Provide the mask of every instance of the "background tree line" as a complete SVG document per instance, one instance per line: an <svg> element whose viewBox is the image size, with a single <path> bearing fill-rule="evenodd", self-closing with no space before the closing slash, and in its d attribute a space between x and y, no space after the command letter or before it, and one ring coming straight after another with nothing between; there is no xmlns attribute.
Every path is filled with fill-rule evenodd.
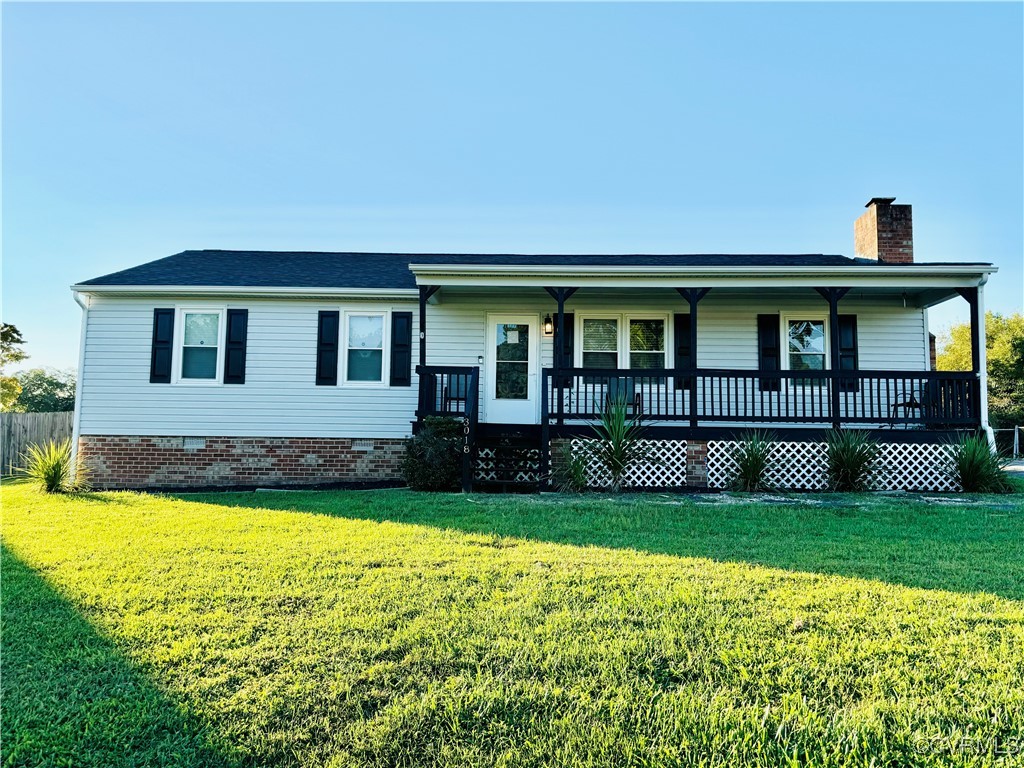
<svg viewBox="0 0 1024 768"><path fill-rule="evenodd" d="M1017 313L1006 316L998 313L986 312L986 345L988 382L989 420L993 428L1007 428L1024 424L1024 315ZM969 323L951 327L941 340L941 350L937 357L938 370L971 371L971 344Z"/></svg>
<svg viewBox="0 0 1024 768"><path fill-rule="evenodd" d="M52 412L73 410L75 405L76 375L73 370L61 370L49 368L35 368L8 374L8 368L29 358L22 348L25 342L21 332L13 325L5 323L0 326L0 407L6 412Z"/></svg>

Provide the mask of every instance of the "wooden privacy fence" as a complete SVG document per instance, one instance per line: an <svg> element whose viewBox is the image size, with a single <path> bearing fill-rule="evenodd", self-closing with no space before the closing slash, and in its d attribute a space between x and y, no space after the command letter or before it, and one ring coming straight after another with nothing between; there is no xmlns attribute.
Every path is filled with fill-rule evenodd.
<svg viewBox="0 0 1024 768"><path fill-rule="evenodd" d="M52 440L60 441L72 437L73 423L73 411L44 413L13 413L5 412L0 415L0 473L7 475L15 471L22 463L21 455L32 445L44 444Z"/></svg>

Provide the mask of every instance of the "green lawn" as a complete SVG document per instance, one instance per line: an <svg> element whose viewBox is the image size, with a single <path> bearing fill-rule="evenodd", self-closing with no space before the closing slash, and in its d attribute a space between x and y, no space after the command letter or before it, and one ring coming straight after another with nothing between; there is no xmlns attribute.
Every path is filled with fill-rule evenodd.
<svg viewBox="0 0 1024 768"><path fill-rule="evenodd" d="M119 492L50 498L18 483L3 486L2 745L4 766L400 765L501 766L536 765L1022 765L1024 751L1024 496L969 498L938 503L869 497L804 497L758 504L675 496L606 497L417 495L404 491L216 494L172 497Z"/></svg>

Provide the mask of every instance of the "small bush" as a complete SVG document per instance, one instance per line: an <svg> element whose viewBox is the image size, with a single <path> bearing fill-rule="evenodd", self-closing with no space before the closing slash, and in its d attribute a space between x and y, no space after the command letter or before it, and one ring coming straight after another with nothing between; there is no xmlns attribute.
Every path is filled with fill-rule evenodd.
<svg viewBox="0 0 1024 768"><path fill-rule="evenodd" d="M72 440L66 439L60 442L51 441L43 445L31 445L22 456L24 463L21 474L35 482L44 493L66 493L87 488L85 468L79 462L75 469L72 473Z"/></svg>
<svg viewBox="0 0 1024 768"><path fill-rule="evenodd" d="M773 432L754 429L744 432L731 454L737 466L735 473L730 480L729 486L732 490L750 492L770 490L765 480L772 465L772 454L774 446L775 436Z"/></svg>
<svg viewBox="0 0 1024 768"><path fill-rule="evenodd" d="M402 471L410 488L423 491L453 491L459 489L462 463L463 429L461 421L440 417L427 417L417 433L406 444L406 452L402 460Z"/></svg>
<svg viewBox="0 0 1024 768"><path fill-rule="evenodd" d="M881 452L881 446L867 433L860 430L830 430L826 435L826 471L827 483L830 490L842 492L857 492L867 490L872 482L876 469L875 465Z"/></svg>
<svg viewBox="0 0 1024 768"><path fill-rule="evenodd" d="M983 493L1009 493L1013 491L1013 485L1004 471L1008 461L993 450L984 434L965 435L946 446L946 457L942 467L943 473L959 485L964 492Z"/></svg>
<svg viewBox="0 0 1024 768"><path fill-rule="evenodd" d="M554 475L555 486L558 491L564 493L581 493L587 490L588 484L588 465L590 458L588 444L584 441L574 453L571 442L567 442L561 447Z"/></svg>

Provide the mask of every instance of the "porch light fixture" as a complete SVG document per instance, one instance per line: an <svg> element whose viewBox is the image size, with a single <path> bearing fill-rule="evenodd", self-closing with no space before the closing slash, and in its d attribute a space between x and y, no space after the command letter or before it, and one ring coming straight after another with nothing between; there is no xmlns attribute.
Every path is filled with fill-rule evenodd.
<svg viewBox="0 0 1024 768"><path fill-rule="evenodd" d="M553 336L554 331L554 327L551 315L547 314L544 319L543 326L543 334L545 337L549 337Z"/></svg>

